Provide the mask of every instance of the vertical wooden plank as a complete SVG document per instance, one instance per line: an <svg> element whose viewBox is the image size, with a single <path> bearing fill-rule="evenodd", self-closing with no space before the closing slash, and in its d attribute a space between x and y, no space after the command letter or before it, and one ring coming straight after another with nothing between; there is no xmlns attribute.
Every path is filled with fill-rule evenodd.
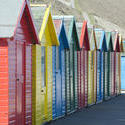
<svg viewBox="0 0 125 125"><path fill-rule="evenodd" d="M0 95L3 95L1 96L0 97L0 117L1 115L0 120L0 125L5 125L3 124L8 125L9 123L9 94L8 96L9 92L9 88L8 81L9 77L8 74L9 76L8 71L8 46L6 41L1 41L0 44ZM4 77L3 75L4 73Z"/></svg>

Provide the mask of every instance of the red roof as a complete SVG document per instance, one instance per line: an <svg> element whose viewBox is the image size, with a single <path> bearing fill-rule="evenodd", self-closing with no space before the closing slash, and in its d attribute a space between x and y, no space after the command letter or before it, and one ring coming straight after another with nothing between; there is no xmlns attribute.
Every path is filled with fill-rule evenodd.
<svg viewBox="0 0 125 125"><path fill-rule="evenodd" d="M116 34L114 44L114 51L116 52L120 52L120 51L119 38L119 36L117 32Z"/></svg>
<svg viewBox="0 0 125 125"><path fill-rule="evenodd" d="M87 25L87 21L84 21L83 24L81 33L80 42L80 48L85 48L86 50L90 50L89 40L88 33Z"/></svg>
<svg viewBox="0 0 125 125"><path fill-rule="evenodd" d="M0 34L0 38L11 38L15 36L16 32L19 22L21 22L22 17L24 12L27 12L28 17L27 15L27 17L29 21L29 24L31 29L30 29L32 33L32 35L35 40L34 42L37 43L39 43L39 40L37 35L36 30L34 25L32 16L31 11L30 9L28 0L21 0L21 2L20 2L17 0L13 0L14 4L8 5L10 4L10 0L6 0L6 2L2 5L4 6L1 6L3 13L5 10L5 12L7 11L11 14L7 16L5 15L1 15L2 20L0 22L1 26L0 27L0 31L2 30L4 32L1 32L3 34ZM23 11L26 9L28 11ZM15 10L13 9L11 8L15 8ZM15 16L12 16L13 15Z"/></svg>

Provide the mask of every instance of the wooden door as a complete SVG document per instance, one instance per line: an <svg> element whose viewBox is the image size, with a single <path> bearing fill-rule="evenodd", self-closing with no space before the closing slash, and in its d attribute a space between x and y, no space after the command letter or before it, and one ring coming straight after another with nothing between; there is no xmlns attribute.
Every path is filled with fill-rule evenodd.
<svg viewBox="0 0 125 125"><path fill-rule="evenodd" d="M17 102L15 103L17 103L16 107L17 111L17 125L23 125L24 123L24 109L23 111L24 107L24 47L23 43L19 42L17 42L17 49L16 56L17 68L16 66L17 70L17 75L16 73L17 79L16 78L17 88L17 100L16 98Z"/></svg>
<svg viewBox="0 0 125 125"><path fill-rule="evenodd" d="M71 94L70 92L71 97L70 100L71 108L71 112L74 111L74 96L73 83L73 43L71 43L70 48L70 90Z"/></svg>
<svg viewBox="0 0 125 125"><path fill-rule="evenodd" d="M26 124L31 125L32 123L32 53L31 44L26 44L25 47L25 121L24 119L25 123Z"/></svg>
<svg viewBox="0 0 125 125"><path fill-rule="evenodd" d="M121 59L121 90L124 91L125 91L125 75L124 77L125 71L125 56L122 56Z"/></svg>

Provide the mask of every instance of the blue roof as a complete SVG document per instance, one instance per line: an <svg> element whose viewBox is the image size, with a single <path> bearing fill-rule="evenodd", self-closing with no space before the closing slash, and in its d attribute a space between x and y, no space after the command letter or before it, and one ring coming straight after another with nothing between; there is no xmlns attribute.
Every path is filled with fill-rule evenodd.
<svg viewBox="0 0 125 125"><path fill-rule="evenodd" d="M59 37L61 37L61 39L62 39L64 43L64 47L67 48L69 48L68 40L65 29L64 22L62 20L62 25Z"/></svg>
<svg viewBox="0 0 125 125"><path fill-rule="evenodd" d="M63 41L63 44L64 48L69 48L69 44L66 32L64 24L64 19L62 18L59 17L61 16L53 16L54 24L55 24L56 32L58 36L60 42ZM56 26L56 22L54 22L58 20L62 22L60 24L58 21Z"/></svg>
<svg viewBox="0 0 125 125"><path fill-rule="evenodd" d="M95 33L97 46L97 49L103 51L107 51L107 45L106 40L105 31L104 31L100 29L95 29Z"/></svg>
<svg viewBox="0 0 125 125"><path fill-rule="evenodd" d="M80 48L79 45L79 40L77 31L76 24L74 17L75 16L69 16L71 15L67 16L53 16L53 19L61 19L63 21L62 26L64 29L62 29L66 32L62 35L65 35L65 40L66 38L68 42L68 46L66 43L67 47L70 47L70 43L72 40L71 39L73 35L72 35L74 32L74 35L77 40L76 40L78 47L79 48Z"/></svg>

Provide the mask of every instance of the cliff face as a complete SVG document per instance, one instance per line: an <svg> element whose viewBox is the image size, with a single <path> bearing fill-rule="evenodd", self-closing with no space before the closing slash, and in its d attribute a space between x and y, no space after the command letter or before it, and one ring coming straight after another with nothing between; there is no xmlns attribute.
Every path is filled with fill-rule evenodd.
<svg viewBox="0 0 125 125"><path fill-rule="evenodd" d="M104 29L110 31L118 30L122 35L124 39L125 37L125 16L124 11L125 13L125 6L124 8L125 2L125 0L32 0L30 1L44 4L48 4L48 6L51 2L52 6L52 14L55 15L73 15L75 16L77 21L79 22L83 22L84 19L88 21L88 25L95 25L95 27Z"/></svg>
<svg viewBox="0 0 125 125"><path fill-rule="evenodd" d="M115 24L125 28L125 13L124 15L125 9L125 0L76 0L79 5L79 6L82 10L88 12L86 13L91 13L96 14L96 15L101 17Z"/></svg>
<svg viewBox="0 0 125 125"><path fill-rule="evenodd" d="M72 8L72 6L70 2L70 0L31 0L32 3L40 3L49 5L51 2L52 6L52 14L55 15L73 15L77 18L75 19L80 22L84 20L82 19L84 19L81 11L80 11L76 8Z"/></svg>

